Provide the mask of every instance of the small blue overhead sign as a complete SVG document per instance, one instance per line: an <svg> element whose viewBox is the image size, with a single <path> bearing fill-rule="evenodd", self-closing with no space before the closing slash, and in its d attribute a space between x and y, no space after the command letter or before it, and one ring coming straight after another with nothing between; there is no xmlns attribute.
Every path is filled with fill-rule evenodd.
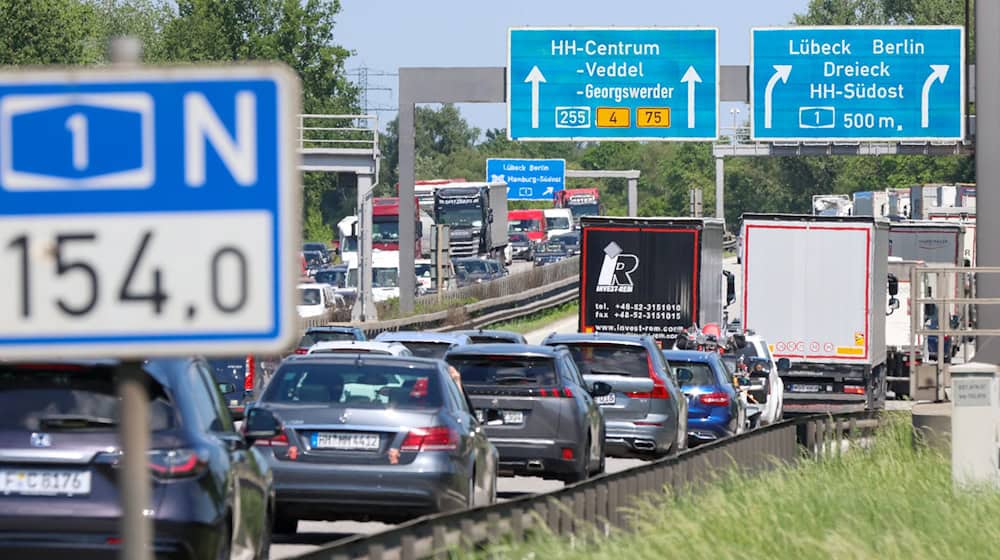
<svg viewBox="0 0 1000 560"><path fill-rule="evenodd" d="M511 28L508 35L508 74L507 79L508 137L519 140L713 140L717 138L718 74L718 30L713 28Z"/></svg>
<svg viewBox="0 0 1000 560"><path fill-rule="evenodd" d="M491 182L502 182L508 184L508 200L551 200L554 196L554 192L565 189L565 159L487 159L487 173L486 181Z"/></svg>
<svg viewBox="0 0 1000 560"><path fill-rule="evenodd" d="M294 126L299 102L298 78L281 66L239 66L18 72L0 73L0 304L0 357L76 356L135 357L171 354L233 354L283 351L297 329L295 288L301 213Z"/></svg>
<svg viewBox="0 0 1000 560"><path fill-rule="evenodd" d="M751 85L752 139L767 141L961 141L965 135L965 53L963 28L954 26L923 27L917 26L848 27L798 27L753 29L751 33Z"/></svg>

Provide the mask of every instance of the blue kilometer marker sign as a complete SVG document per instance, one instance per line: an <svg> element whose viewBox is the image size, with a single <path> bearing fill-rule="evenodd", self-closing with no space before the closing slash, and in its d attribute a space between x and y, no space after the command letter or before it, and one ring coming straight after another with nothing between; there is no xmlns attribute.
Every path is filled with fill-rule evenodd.
<svg viewBox="0 0 1000 560"><path fill-rule="evenodd" d="M508 184L508 200L552 200L555 192L563 190L565 186L565 159L499 159L489 158L487 162L487 174L486 181L491 182L502 182Z"/></svg>
<svg viewBox="0 0 1000 560"><path fill-rule="evenodd" d="M716 140L718 132L718 30L713 28L512 28L508 36L508 137L518 140L684 140L695 141Z"/></svg>
<svg viewBox="0 0 1000 560"><path fill-rule="evenodd" d="M963 28L954 26L926 27L911 26L871 27L801 27L752 29L751 85L752 139L766 141L961 141L965 135L965 53Z"/></svg>

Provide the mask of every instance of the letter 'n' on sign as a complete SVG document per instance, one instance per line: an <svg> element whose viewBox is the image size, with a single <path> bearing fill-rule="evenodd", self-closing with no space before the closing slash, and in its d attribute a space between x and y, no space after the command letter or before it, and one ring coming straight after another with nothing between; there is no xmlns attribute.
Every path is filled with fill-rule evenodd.
<svg viewBox="0 0 1000 560"><path fill-rule="evenodd" d="M224 126L215 110L203 94L195 92L187 93L184 97L184 133L185 181L189 187L202 187L206 182L206 144L209 142L238 185L251 187L257 183L256 97L252 92L242 91L236 94L235 113L235 136Z"/></svg>

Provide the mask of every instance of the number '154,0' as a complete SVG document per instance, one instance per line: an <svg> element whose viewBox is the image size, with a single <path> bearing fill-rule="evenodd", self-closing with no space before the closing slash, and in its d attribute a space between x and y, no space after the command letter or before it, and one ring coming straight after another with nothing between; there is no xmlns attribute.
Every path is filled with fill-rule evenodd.
<svg viewBox="0 0 1000 560"><path fill-rule="evenodd" d="M94 263L82 258L72 258L67 255L71 247L97 242L97 235L91 232L57 233L54 247L55 275L60 278L72 275L82 279L88 287L73 298L57 297L53 302L65 314L72 316L83 316L92 312L100 300L101 276ZM225 246L216 250L211 259L210 276L212 302L216 309L225 314L238 313L245 305L248 298L248 266L246 257L237 247ZM147 230L142 234L124 279L120 283L117 292L117 301L131 303L148 301L156 315L160 315L170 297L164 287L163 273L161 267L154 267L148 277L150 281L145 288L137 286L140 267L147 249L153 238L153 233ZM11 240L7 245L7 249L19 253L20 291L20 311L22 317L29 318L32 314L32 289L31 241L28 235L21 235ZM238 288L235 293L222 297L219 278L221 265L226 261L234 262Z"/></svg>

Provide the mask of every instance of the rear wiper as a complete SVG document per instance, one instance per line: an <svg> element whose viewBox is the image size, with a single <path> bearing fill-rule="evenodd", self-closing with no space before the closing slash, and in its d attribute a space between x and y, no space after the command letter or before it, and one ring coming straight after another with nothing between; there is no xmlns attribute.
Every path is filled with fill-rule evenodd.
<svg viewBox="0 0 1000 560"><path fill-rule="evenodd" d="M85 415L63 414L55 414L39 418L39 423L40 427L49 428L61 428L66 429L100 427L112 427L117 426L118 422L112 418Z"/></svg>
<svg viewBox="0 0 1000 560"><path fill-rule="evenodd" d="M517 383L534 382L534 379L529 377L523 376L506 376L504 377L496 378L495 381L498 384L512 384Z"/></svg>

